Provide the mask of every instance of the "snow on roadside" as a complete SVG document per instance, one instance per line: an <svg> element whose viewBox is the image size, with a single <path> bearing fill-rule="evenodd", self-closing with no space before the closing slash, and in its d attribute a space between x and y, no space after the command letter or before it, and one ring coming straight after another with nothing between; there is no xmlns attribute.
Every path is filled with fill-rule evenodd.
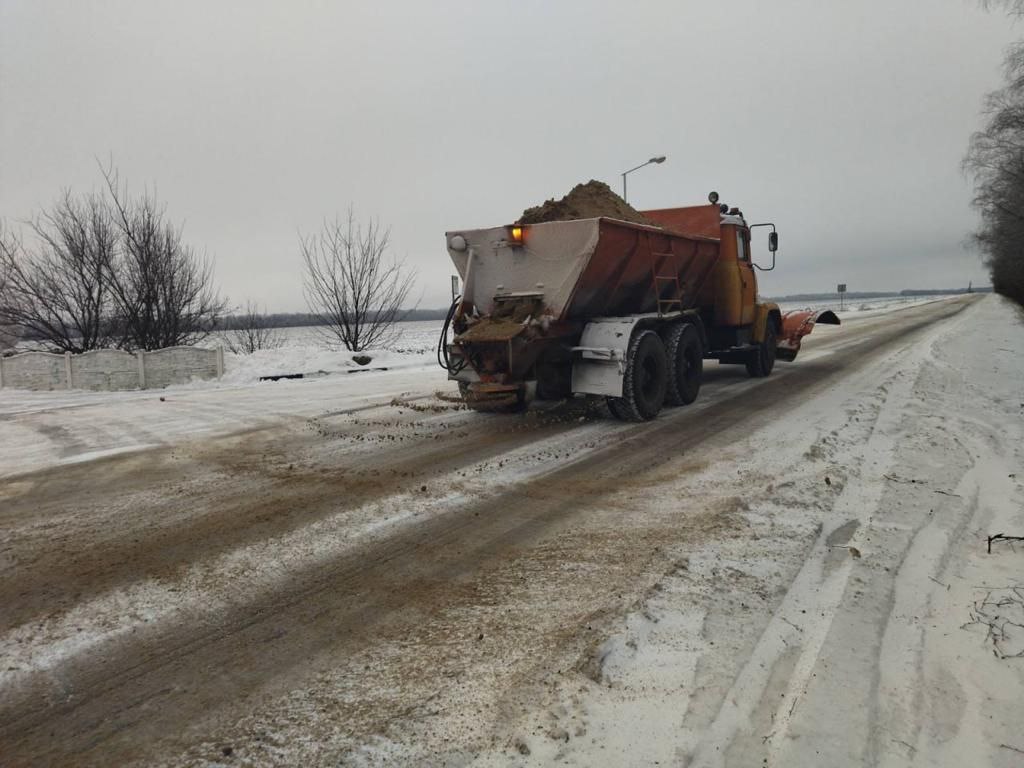
<svg viewBox="0 0 1024 768"><path fill-rule="evenodd" d="M690 498L734 492L747 499L743 524L706 541L695 539L673 553L676 565L571 675L558 675L497 748L478 756L473 765L642 764L813 766L824 764L1012 765L1019 755L1024 679L1020 659L998 658L1024 644L1024 629L993 618L1023 609L1022 547L1005 542L986 555L985 536L998 531L1024 533L1024 334L1011 308L990 296L912 344L846 376L843 383L752 436L741 464L714 461L697 483L691 476L653 488L646 498L631 497L637 516L658 516L666 498Z"/></svg>
<svg viewBox="0 0 1024 768"><path fill-rule="evenodd" d="M441 324L431 321L402 323L400 336L392 348L366 351L371 360L365 367L354 361L355 353L329 348L324 337L315 328L282 329L283 346L243 356L225 352L225 376L220 380L198 380L157 390L96 391L0 389L0 420L4 420L4 440L0 442L0 477L42 469L53 464L78 462L208 436L282 423L289 419L386 403L396 396L417 396L452 387L434 358L434 348ZM261 377L302 374L308 378L260 382ZM210 344L223 341L211 337Z"/></svg>
<svg viewBox="0 0 1024 768"><path fill-rule="evenodd" d="M414 397L437 391L454 389L437 365L382 372L369 371L354 375L260 383L252 385L187 386L156 390L113 392L0 390L0 418L4 423L4 438L0 443L0 477L40 470L57 464L81 461L81 456L101 456L283 424L295 419L368 408L387 403L396 397Z"/></svg>

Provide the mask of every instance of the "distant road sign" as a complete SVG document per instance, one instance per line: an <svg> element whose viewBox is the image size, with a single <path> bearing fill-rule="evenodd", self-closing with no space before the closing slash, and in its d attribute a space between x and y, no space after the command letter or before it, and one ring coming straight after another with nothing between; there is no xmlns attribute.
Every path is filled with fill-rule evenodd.
<svg viewBox="0 0 1024 768"><path fill-rule="evenodd" d="M847 285L845 284L838 284L837 288L837 292L841 294L847 292Z"/></svg>

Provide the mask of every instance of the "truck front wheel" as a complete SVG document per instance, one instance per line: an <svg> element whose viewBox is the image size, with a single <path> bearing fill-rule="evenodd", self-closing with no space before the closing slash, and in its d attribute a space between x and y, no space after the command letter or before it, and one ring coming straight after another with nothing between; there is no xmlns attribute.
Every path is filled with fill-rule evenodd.
<svg viewBox="0 0 1024 768"><path fill-rule="evenodd" d="M746 364L747 373L752 377L767 377L772 371L776 360L777 335L774 322L769 318L766 324L764 340L753 351Z"/></svg>
<svg viewBox="0 0 1024 768"><path fill-rule="evenodd" d="M668 384L668 359L664 345L657 333L649 329L636 334L631 340L627 351L622 397L608 399L609 408L613 415L622 420L643 421L654 419L664 403Z"/></svg>

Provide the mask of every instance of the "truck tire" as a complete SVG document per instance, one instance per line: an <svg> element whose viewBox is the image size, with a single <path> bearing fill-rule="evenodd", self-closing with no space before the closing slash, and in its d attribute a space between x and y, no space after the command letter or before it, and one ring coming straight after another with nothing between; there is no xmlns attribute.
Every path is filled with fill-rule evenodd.
<svg viewBox="0 0 1024 768"><path fill-rule="evenodd" d="M691 323L679 323L671 327L666 339L666 349L668 364L668 379L666 395L666 403L670 405L685 405L691 403L697 398L702 383L703 349L698 329Z"/></svg>
<svg viewBox="0 0 1024 768"><path fill-rule="evenodd" d="M769 319L766 324L764 341L754 350L746 364L747 373L752 377L767 377L773 370L776 358L777 336L774 322Z"/></svg>
<svg viewBox="0 0 1024 768"><path fill-rule="evenodd" d="M668 384L668 360L664 344L656 332L648 330L637 333L631 340L626 354L626 368L623 380L623 397L608 399L609 410L620 420L643 421L654 419L664 403Z"/></svg>

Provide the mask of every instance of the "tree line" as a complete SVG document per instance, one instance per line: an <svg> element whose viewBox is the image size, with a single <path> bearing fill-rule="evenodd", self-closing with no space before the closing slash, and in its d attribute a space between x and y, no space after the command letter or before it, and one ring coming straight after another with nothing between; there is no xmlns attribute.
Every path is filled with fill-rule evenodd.
<svg viewBox="0 0 1024 768"><path fill-rule="evenodd" d="M988 95L985 105L986 120L983 128L972 136L964 166L975 182L974 204L980 214L980 225L972 237L983 254L990 271L993 289L1024 306L1024 41L1009 48L1005 58L1005 76L1003 86ZM995 0L982 5L1004 7L1014 16L1024 15L1024 0Z"/></svg>

